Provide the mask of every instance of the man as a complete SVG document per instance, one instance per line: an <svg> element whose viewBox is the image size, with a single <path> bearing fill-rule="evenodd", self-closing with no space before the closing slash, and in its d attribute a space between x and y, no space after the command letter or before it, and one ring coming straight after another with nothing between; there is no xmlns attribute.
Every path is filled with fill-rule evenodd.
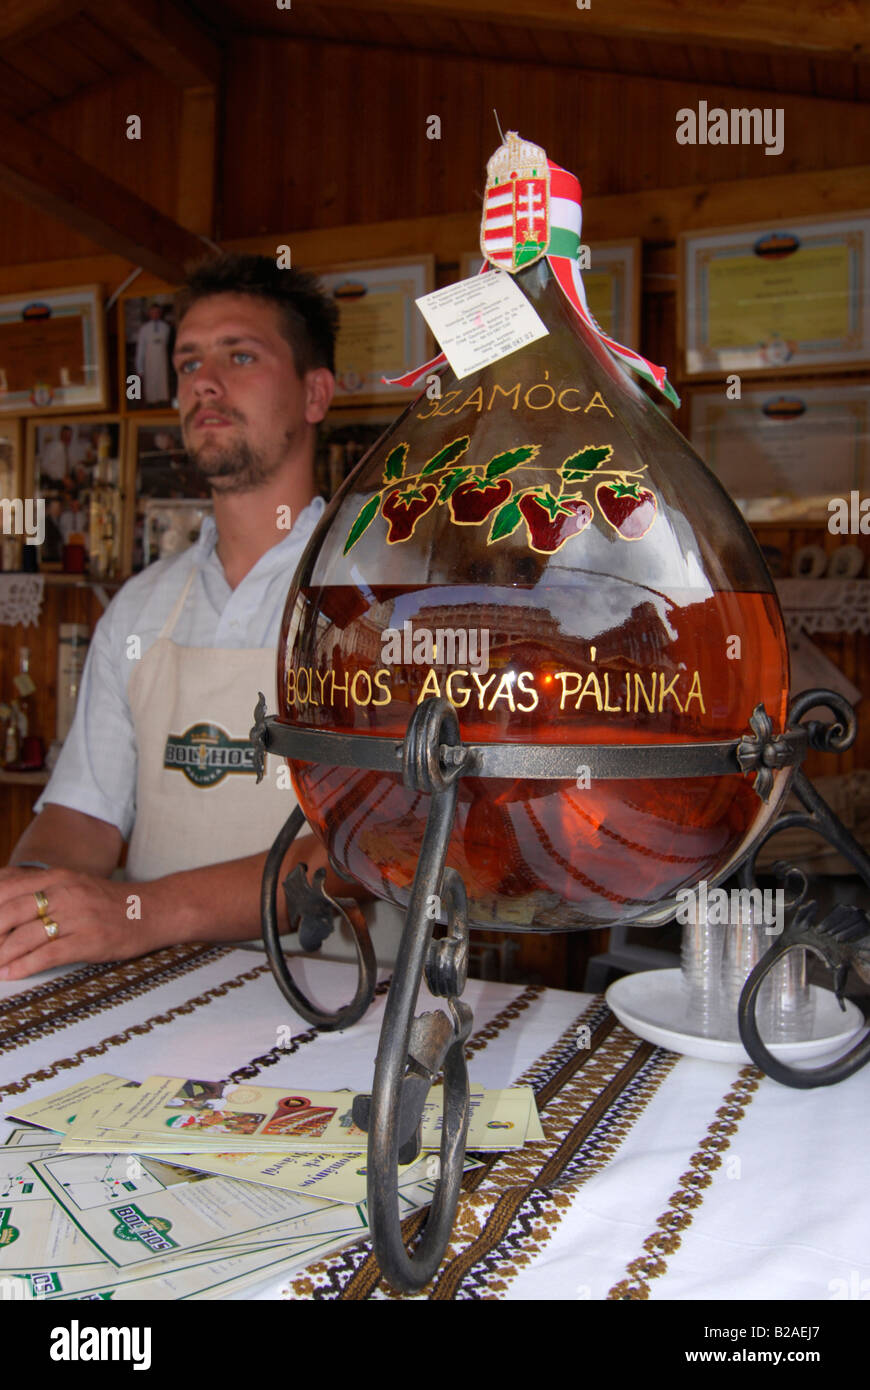
<svg viewBox="0 0 870 1390"><path fill-rule="evenodd" d="M136 350L136 373L141 377L145 403L149 405L166 404L171 398L169 363L170 326L163 318L163 309L159 301L153 301L148 308L148 317L138 330Z"/></svg>
<svg viewBox="0 0 870 1390"><path fill-rule="evenodd" d="M275 652L284 600L294 571L325 504L315 492L313 469L316 431L332 399L336 310L309 275L276 267L267 257L222 256L195 270L179 297L175 358L184 446L211 486L214 510L192 549L154 565L124 585L94 632L73 727L33 820L0 875L0 979L14 980L68 962L124 959L170 944L256 937L259 933L259 890L267 849L294 804L292 792L278 787L274 774L258 787L251 771L224 772L227 752L246 746L258 688L274 700ZM328 862L321 844L311 834L296 838L281 871L306 861L310 873ZM110 879L128 840L127 882ZM329 874L326 890L347 897L349 885ZM281 530L290 508L292 531Z"/></svg>
<svg viewBox="0 0 870 1390"><path fill-rule="evenodd" d="M62 425L58 437L46 443L37 461L43 488L54 488L73 479L75 466L81 463L85 452L85 447L81 441L74 441L72 425Z"/></svg>

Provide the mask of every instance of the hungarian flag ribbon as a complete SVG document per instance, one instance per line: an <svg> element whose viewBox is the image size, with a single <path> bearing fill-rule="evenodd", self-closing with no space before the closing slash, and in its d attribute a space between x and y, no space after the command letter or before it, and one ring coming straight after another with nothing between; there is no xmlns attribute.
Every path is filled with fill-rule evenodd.
<svg viewBox="0 0 870 1390"><path fill-rule="evenodd" d="M608 337L599 327L589 312L579 264L582 203L581 187L577 177L548 159L550 174L550 237L546 257L563 292L577 314L612 354L656 388L676 407L680 404L679 397L668 380L666 369L651 363L640 354Z"/></svg>
<svg viewBox="0 0 870 1390"><path fill-rule="evenodd" d="M638 353L607 336L593 319L589 311L579 264L582 220L582 193L577 177L548 159L549 179L549 239L544 254L559 285L578 317L599 339L612 355L655 387L676 407L680 404L679 397L667 377L666 369L650 362ZM397 378L382 378L386 384L411 388L422 376L446 363L447 359L442 352L429 361ZM486 260L479 273L484 273L491 268Z"/></svg>

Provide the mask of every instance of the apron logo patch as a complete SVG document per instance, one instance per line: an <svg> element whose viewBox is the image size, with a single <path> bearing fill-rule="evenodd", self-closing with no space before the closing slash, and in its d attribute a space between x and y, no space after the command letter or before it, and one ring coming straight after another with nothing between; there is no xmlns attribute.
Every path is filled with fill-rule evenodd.
<svg viewBox="0 0 870 1390"><path fill-rule="evenodd" d="M181 772L197 787L213 787L229 773L254 773L253 750L248 738L234 740L219 726L208 723L199 723L190 727L181 735L169 735L166 742L163 767Z"/></svg>

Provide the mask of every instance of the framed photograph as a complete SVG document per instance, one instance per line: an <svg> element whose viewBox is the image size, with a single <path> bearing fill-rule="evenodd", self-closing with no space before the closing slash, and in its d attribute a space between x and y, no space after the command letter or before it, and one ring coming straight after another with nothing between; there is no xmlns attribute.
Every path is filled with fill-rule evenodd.
<svg viewBox="0 0 870 1390"><path fill-rule="evenodd" d="M177 377L172 361L176 332L173 290L163 290L149 295L133 294L122 296L119 303L119 399L127 412L169 409L174 404L177 393Z"/></svg>
<svg viewBox="0 0 870 1390"><path fill-rule="evenodd" d="M315 485L324 499L330 499L372 446L397 416L382 407L370 407L366 409L332 411L319 429L315 463Z"/></svg>
<svg viewBox="0 0 870 1390"><path fill-rule="evenodd" d="M146 505L149 501L172 502L187 501L210 506L211 493L207 482L189 460L182 438L181 426L177 415L173 413L160 417L154 416L128 421L128 474L134 497L132 537L132 569L134 573L154 559L171 552L158 549L156 556L150 553L145 534Z"/></svg>
<svg viewBox="0 0 870 1390"><path fill-rule="evenodd" d="M180 553L194 544L198 538L205 517L212 514L213 509L211 501L181 500L166 500L151 498L144 502L143 513L143 549L145 566L153 562Z"/></svg>
<svg viewBox="0 0 870 1390"><path fill-rule="evenodd" d="M398 376L433 357L434 349L428 328L414 301L434 288L434 255L386 261L369 261L335 267L312 268L339 308L340 321L336 350L336 393L333 406L388 401L407 402L410 394L402 388L386 385L381 378Z"/></svg>
<svg viewBox="0 0 870 1390"><path fill-rule="evenodd" d="M836 495L848 499L853 489L865 494L870 488L870 382L802 381L745 387L739 400L728 399L724 387L694 388L689 394L690 442L741 509L748 521L829 521L828 502Z"/></svg>
<svg viewBox="0 0 870 1390"><path fill-rule="evenodd" d="M101 289L96 284L86 286L0 296L0 413L21 414L104 410L108 403L104 316Z"/></svg>
<svg viewBox="0 0 870 1390"><path fill-rule="evenodd" d="M686 377L833 371L870 365L870 213L859 212L825 219L799 219L793 222L680 234L678 250L678 330L682 373Z"/></svg>
<svg viewBox="0 0 870 1390"><path fill-rule="evenodd" d="M119 416L77 417L27 420L27 487L29 494L46 500L46 536L40 551L40 566L45 569L71 568L67 547L82 553L81 560L93 578L112 578L123 573L124 531L123 423ZM74 568L83 567L77 557Z"/></svg>
<svg viewBox="0 0 870 1390"><path fill-rule="evenodd" d="M21 451L22 422L17 417L0 417L0 497L12 498L22 496L23 474Z"/></svg>
<svg viewBox="0 0 870 1390"><path fill-rule="evenodd" d="M622 344L638 351L640 336L641 279L641 239L634 239L624 242L602 242L589 246L589 268L581 270L589 312L607 335ZM461 278L468 278L479 273L484 259L479 252L463 254L460 264Z"/></svg>

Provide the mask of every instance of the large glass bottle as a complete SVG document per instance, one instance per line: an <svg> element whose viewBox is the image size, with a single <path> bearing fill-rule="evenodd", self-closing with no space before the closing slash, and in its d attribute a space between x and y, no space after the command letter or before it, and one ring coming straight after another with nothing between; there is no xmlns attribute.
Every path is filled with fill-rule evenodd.
<svg viewBox="0 0 870 1390"><path fill-rule="evenodd" d="M389 428L332 500L305 553L287 601L279 646L280 719L307 727L403 738L412 709L430 694L453 702L465 741L649 744L733 739L747 733L753 708L763 702L777 732L784 728L788 690L788 648L774 588L755 540L728 496L679 433L569 306L546 258L513 277L549 329L547 336L460 381L446 370L437 399L424 392ZM462 778L448 860L465 879L474 925L547 930L663 920L680 888L721 877L782 800L789 773L778 774L766 806L745 776L592 781L579 763L575 782ZM429 799L405 790L398 776L295 761L290 765L300 804L336 860L375 894L404 906L415 870Z"/></svg>

